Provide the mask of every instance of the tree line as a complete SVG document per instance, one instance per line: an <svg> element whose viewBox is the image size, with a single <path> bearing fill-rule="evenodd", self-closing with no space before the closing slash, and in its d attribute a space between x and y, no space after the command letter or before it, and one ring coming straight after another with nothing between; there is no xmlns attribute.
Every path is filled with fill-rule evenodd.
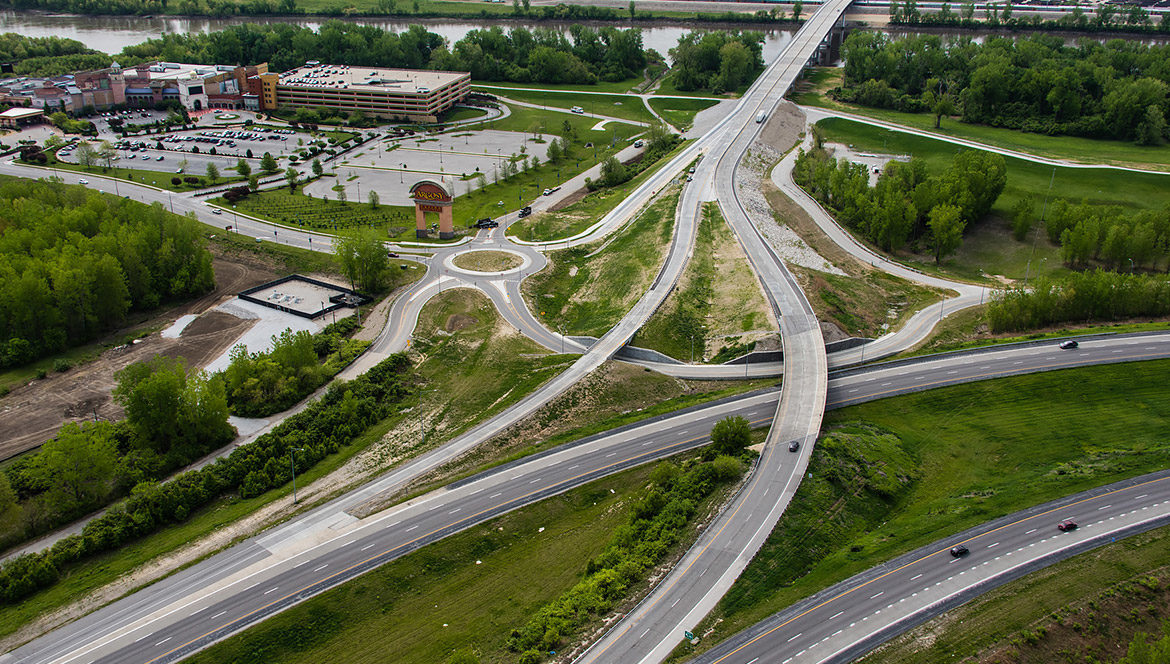
<svg viewBox="0 0 1170 664"><path fill-rule="evenodd" d="M737 90L752 81L764 68L762 54L763 34L759 32L693 31L680 37L678 44L669 51L673 63L672 80L677 89L683 91L709 90L716 94Z"/></svg>
<svg viewBox="0 0 1170 664"><path fill-rule="evenodd" d="M1017 39L994 36L979 44L967 36L945 41L931 34L894 39L879 32L858 31L846 38L842 53L845 60L843 84L829 94L843 101L910 112L933 112L937 118L958 111L963 121L1039 133L1116 139L1151 145L1160 144L1170 137L1167 121L1170 114L1170 45L1150 45L1115 38L1103 44L1087 38L1068 46L1060 36L1038 35Z"/></svg>
<svg viewBox="0 0 1170 664"><path fill-rule="evenodd" d="M290 449L298 450L293 458L297 474L306 471L356 438L369 427L397 410L402 399L410 392L410 363L405 355L397 353L353 381L332 384L321 399L281 423L270 432L199 469L188 471L166 482L143 481L134 486L128 498L110 508L105 514L89 522L80 534L63 538L43 552L23 555L0 563L0 602L10 605L54 584L70 566L171 525L187 520L191 515L226 496L252 498L291 481ZM0 498L5 494L0 480ZM10 468L4 476L12 477Z"/></svg>
<svg viewBox="0 0 1170 664"><path fill-rule="evenodd" d="M921 13L916 0L906 0L902 2L891 2L889 8L890 23L897 25L933 25L1038 30L1051 31L1106 32L1170 32L1170 15L1164 14L1156 24L1149 11L1139 3L1125 6L1102 3L1098 4L1091 15L1078 5L1070 12L1063 12L1057 19L1046 19L1034 13L1025 15L1017 14L1010 0L1002 5L988 5L984 10L984 18L976 18L976 8L973 2L962 2L957 13L948 2L943 4L937 13Z"/></svg>
<svg viewBox="0 0 1170 664"><path fill-rule="evenodd" d="M0 516L6 526L0 536L0 547L21 542L58 527L130 493L139 483L152 481L233 440L236 431L227 423L228 409L222 382L196 369L188 369L180 360L157 356L149 361L132 364L115 374L118 382L112 396L125 410L125 419L117 422L70 423L36 452L16 459L0 475Z"/></svg>
<svg viewBox="0 0 1170 664"><path fill-rule="evenodd" d="M587 177L585 183L587 188L591 191L620 185L632 179L667 155L679 144L683 141L682 137L673 133L661 123L653 122L647 132L644 139L646 144L644 153L635 161L625 165L615 156L611 156L602 163L599 178L595 180ZM552 157L551 149L548 156Z"/></svg>
<svg viewBox="0 0 1170 664"><path fill-rule="evenodd" d="M1095 263L1112 270L1158 269L1160 262L1165 270L1170 271L1170 203L1157 210L1144 210L1128 213L1118 206L1096 205L1085 202L1075 203L1065 199L1057 199L1040 212L1044 215L1044 230L1050 242L1060 244L1063 261L1070 267L1083 269ZM1037 206L1030 196L1015 204L1013 211L1013 232L1016 238L1022 240L1037 221Z"/></svg>
<svg viewBox="0 0 1170 664"><path fill-rule="evenodd" d="M926 161L915 158L906 163L894 161L887 164L874 186L870 186L870 174L867 165L832 158L822 148L799 152L793 173L794 180L819 202L832 209L845 225L886 251L895 252L909 246L913 249L923 245L930 249L937 261L955 252L961 244L964 229L988 213L1006 184L1006 166L1002 156L984 151L965 150L957 153L945 171L934 176L927 172Z"/></svg>
<svg viewBox="0 0 1170 664"><path fill-rule="evenodd" d="M568 38L556 29L516 27L506 32L498 27L474 30L448 48L443 37L417 24L400 33L331 19L317 29L282 23L241 25L210 33L170 34L125 48L119 58L124 65L153 60L231 64L255 64L267 61L273 71L285 71L328 52L331 63L361 66L469 71L475 80L556 83L594 83L600 80L623 80L639 74L646 66L647 56L639 29L596 28L573 24Z"/></svg>
<svg viewBox="0 0 1170 664"><path fill-rule="evenodd" d="M215 286L210 253L205 249L198 222L169 213L158 203L148 206L74 185L3 177L0 186L0 367L16 366L93 339L120 326L131 310L151 310L165 302L188 298L210 291Z"/></svg>
<svg viewBox="0 0 1170 664"><path fill-rule="evenodd" d="M1170 317L1170 279L1160 275L1128 274L1100 270L1073 274L1056 279L1042 278L1033 281L1031 285L1020 285L998 292L987 306L988 321L993 332L1024 331L1062 323L1124 320L1139 317Z"/></svg>

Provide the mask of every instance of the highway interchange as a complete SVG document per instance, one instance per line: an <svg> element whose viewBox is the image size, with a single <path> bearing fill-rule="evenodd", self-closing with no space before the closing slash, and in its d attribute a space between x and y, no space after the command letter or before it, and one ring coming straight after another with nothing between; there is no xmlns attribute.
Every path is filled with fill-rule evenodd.
<svg viewBox="0 0 1170 664"><path fill-rule="evenodd" d="M170 662L311 595L430 542L520 506L627 467L701 445L715 420L739 413L760 424L771 421L767 445L758 466L730 506L647 599L577 661L659 662L721 597L766 538L800 483L819 431L822 409L943 385L1066 366L1170 357L1170 334L1094 339L1072 354L1054 351L1054 344L1029 345L851 370L829 380L828 366L855 362L855 350L830 363L812 309L787 269L751 224L736 197L736 168L759 131L758 113L775 107L849 1L835 0L822 6L723 121L659 171L592 229L554 246L585 244L620 228L702 153L693 183L684 187L669 255L656 281L618 325L588 349L545 328L521 302L521 278L543 267L548 244L513 242L498 231L483 231L471 244L433 249L425 277L395 301L387 327L371 349L367 363L406 347L421 307L441 289L466 285L486 292L507 321L549 349L583 353L572 367L503 413L363 487L9 653L0 662ZM786 360L785 390L764 392L691 409L597 436L471 479L361 520L346 511L449 461L536 411L618 352L661 304L680 276L693 249L699 206L716 199L744 248L779 316ZM1157 520L1169 513L1161 483L1124 511L1111 505L1071 536L1032 542L1009 526L995 543L972 539L971 570L947 564L947 574L926 569L940 557L932 553L909 563L924 566L920 577L896 573L871 580L877 605L860 604L854 592L827 601L712 652L718 661L794 661L837 661L885 634L962 597L975 586L1041 560L1053 560L1070 545ZM907 348L928 333L939 315L983 299L980 289L910 273L907 278L960 292L957 299L915 316L902 332L875 342L870 357ZM471 247L513 251L524 256L524 266L503 275L458 271L449 259ZM122 184L137 199L162 201L180 213L193 212L201 221L223 225L195 198ZM280 228L280 242L322 251L329 246L329 237ZM239 231L259 236L276 229L268 224L242 217L234 222ZM856 255L869 253L843 232L833 238ZM870 613L826 613L847 599ZM29 169L4 163L0 172L28 177ZM1000 548L1000 558L979 558L980 548ZM788 440L805 441L797 455L787 452ZM716 366L698 371L709 377L729 372ZM752 374L779 373L775 367L757 367ZM836 225L826 213L817 223ZM897 274L900 265L879 265Z"/></svg>

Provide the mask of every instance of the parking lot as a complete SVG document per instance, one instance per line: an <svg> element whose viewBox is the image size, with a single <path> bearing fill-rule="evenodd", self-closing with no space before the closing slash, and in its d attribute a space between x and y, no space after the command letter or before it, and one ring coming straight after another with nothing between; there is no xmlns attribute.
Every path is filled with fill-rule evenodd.
<svg viewBox="0 0 1170 664"><path fill-rule="evenodd" d="M456 196L463 195L480 186L474 174L483 172L489 185L497 172L512 154L520 155L522 147L527 155L537 157L543 162L547 160L548 136L492 130L474 131L460 131L437 135L419 135L403 138L384 138L361 147L334 167L339 178L318 181L306 186L305 192L316 197L337 197L332 188L338 184L345 186L347 199L352 201L363 200L369 191L376 191L382 204L403 205L409 203L409 188L421 179L443 180Z"/></svg>

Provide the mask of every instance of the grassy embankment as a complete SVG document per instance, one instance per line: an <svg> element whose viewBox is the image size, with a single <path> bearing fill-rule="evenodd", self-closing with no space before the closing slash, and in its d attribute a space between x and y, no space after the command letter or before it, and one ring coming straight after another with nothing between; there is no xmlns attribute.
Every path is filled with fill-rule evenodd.
<svg viewBox="0 0 1170 664"><path fill-rule="evenodd" d="M1155 635L1162 632L1162 622L1170 617L1170 547L1165 546L1170 534L1168 526L1108 544L1031 574L992 591L897 638L860 660L863 664L928 664L945 661L973 664L1065 664L1070 661L1115 662L1124 656L1133 635L1139 632Z"/></svg>
<svg viewBox="0 0 1170 664"><path fill-rule="evenodd" d="M221 169L222 176L213 183L203 174L196 175L200 181L193 185L185 183L178 185L172 184L171 179L177 177L175 173L136 168L132 169L118 166L106 167L98 165L87 168L81 165L57 160L55 152L46 152L48 159L46 164L30 164L18 163L74 173L84 180L87 175L97 176L153 186L165 190L180 192L202 189L212 186L220 186L242 181L242 177L235 175L225 167ZM66 178L65 174L59 173L59 177ZM77 184L70 180L68 184Z"/></svg>
<svg viewBox="0 0 1170 664"><path fill-rule="evenodd" d="M523 260L520 256L512 252L484 250L458 254L454 257L453 262L458 267L468 270L484 272L495 272L515 269L521 265Z"/></svg>
<svg viewBox="0 0 1170 664"><path fill-rule="evenodd" d="M762 182L762 190L778 222L787 226L797 234L828 263L842 271L844 275L792 265L791 269L799 280L820 320L834 325L850 336L876 337L891 329L896 329L918 311L942 298L941 292L874 269L860 263L825 235L804 210L784 194L768 179Z"/></svg>
<svg viewBox="0 0 1170 664"><path fill-rule="evenodd" d="M717 104L717 100L709 99L652 98L648 100L651 107L668 122L677 128L684 131L692 126L695 115L699 112Z"/></svg>
<svg viewBox="0 0 1170 664"><path fill-rule="evenodd" d="M974 348L998 344L1104 333L1120 333L1163 330L1170 329L1170 321L1136 321L1105 324L1063 325L1031 332L1025 335L1014 333L991 334L985 313L985 307L973 307L947 316L937 327L927 342L917 348L899 355L900 357Z"/></svg>
<svg viewBox="0 0 1170 664"><path fill-rule="evenodd" d="M497 94L497 88L506 89L553 89L569 91L597 92L601 93L626 94L645 80L641 75L621 81L613 82L600 80L594 84L551 84L543 83L495 82L483 82L472 87L481 88L489 94ZM507 96L508 92L502 91L498 93Z"/></svg>
<svg viewBox="0 0 1170 664"><path fill-rule="evenodd" d="M508 84L500 84L500 87L487 87L473 86L485 92L524 103L566 110L578 105L584 109L586 118L596 124L597 120L593 115L618 118L637 122L650 123L655 119L638 96L617 94L582 94L577 90L551 91L551 87L538 90L512 87Z"/></svg>
<svg viewBox="0 0 1170 664"><path fill-rule="evenodd" d="M1054 167L1009 157L1005 159L1007 169L1007 184L988 216L967 229L962 246L955 255L938 266L928 256L898 255L898 259L918 269L954 278L986 282L988 273L1021 280L1027 273L1034 277L1040 274L1057 275L1065 272L1059 246L1049 242L1039 223L1024 241L1013 240L1010 229L1011 208L1023 197L1031 195L1038 205L1042 204L1051 187L1051 198L1064 197L1076 202L1115 205L1128 209L1159 208L1170 200L1170 176L1101 169ZM848 120L828 119L817 123L827 141L852 145L856 151L915 156L926 161L932 173L942 172L961 148L943 141L872 127Z"/></svg>
<svg viewBox="0 0 1170 664"><path fill-rule="evenodd" d="M599 221L625 199L654 173L667 164L687 147L690 141L685 141L654 164L627 182L615 187L604 188L588 193L580 199L556 211L539 213L512 223L508 226L507 233L510 237L531 241L553 241L572 237L584 231Z"/></svg>
<svg viewBox="0 0 1170 664"><path fill-rule="evenodd" d="M1170 393L1164 380L1170 361L1155 361L1057 371L950 387L853 406L828 413L805 481L767 542L718 607L695 632L706 635L704 645L712 644L819 590L881 562L950 534L1046 500L1164 467L1170 462ZM677 660L694 651L687 644L676 650Z"/></svg>
<svg viewBox="0 0 1170 664"><path fill-rule="evenodd" d="M629 522L630 510L642 500L652 476L650 467L642 467L609 477L492 520L399 559L265 621L258 626L192 657L192 662L316 662L324 659L340 663L377 661L514 663L519 655L506 647L512 630L523 628L537 610L559 597L580 581L591 561L602 552L618 529ZM671 552L681 551L698 534L691 520ZM703 514L726 495L727 485L700 504L698 514ZM632 585L623 595L641 591L645 583ZM599 619L590 616L588 626L595 627ZM470 659L456 659L456 653L465 653ZM558 639L574 639L572 631Z"/></svg>
<svg viewBox="0 0 1170 664"><path fill-rule="evenodd" d="M523 290L529 306L551 329L563 329L568 335L586 335L600 337L614 325L649 287L663 262L671 240L674 218L680 187L674 185L663 192L628 225L606 239L589 245L548 253L549 266L524 281Z"/></svg>
<svg viewBox="0 0 1170 664"><path fill-rule="evenodd" d="M950 137L964 139L1039 156L1085 163L1104 164L1170 171L1170 146L1140 146L1129 142L1093 139L1071 136L1050 136L982 125L964 123L955 118L944 118L940 129L934 129L934 115L926 113L909 113L842 103L827 97L827 91L841 84L842 70L835 68L819 68L812 71L791 98L795 103L852 113Z"/></svg>
<svg viewBox="0 0 1170 664"><path fill-rule="evenodd" d="M758 281L734 235L714 203L707 203L704 207L697 233L695 249L678 286L632 340L632 345L654 349L682 361L723 361L747 349L757 340L765 336L774 336L776 324Z"/></svg>

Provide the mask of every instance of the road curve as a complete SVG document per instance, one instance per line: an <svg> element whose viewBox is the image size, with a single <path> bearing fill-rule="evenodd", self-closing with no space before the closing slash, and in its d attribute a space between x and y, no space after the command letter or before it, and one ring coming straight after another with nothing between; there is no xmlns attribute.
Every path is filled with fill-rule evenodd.
<svg viewBox="0 0 1170 664"><path fill-rule="evenodd" d="M326 537L311 537L294 529L278 529L262 534L59 629L0 658L0 663L170 662L303 599L426 544L520 506L566 490L618 470L705 444L711 427L725 416L739 414L760 425L770 422L779 396L774 388L679 411L600 434L489 471L357 522L335 525ZM1119 335L1083 341L1077 351L1061 351L1051 342L926 357L841 372L830 381L829 408L925 389L1025 373L1096 364L1170 358L1170 332L1149 334Z"/></svg>

